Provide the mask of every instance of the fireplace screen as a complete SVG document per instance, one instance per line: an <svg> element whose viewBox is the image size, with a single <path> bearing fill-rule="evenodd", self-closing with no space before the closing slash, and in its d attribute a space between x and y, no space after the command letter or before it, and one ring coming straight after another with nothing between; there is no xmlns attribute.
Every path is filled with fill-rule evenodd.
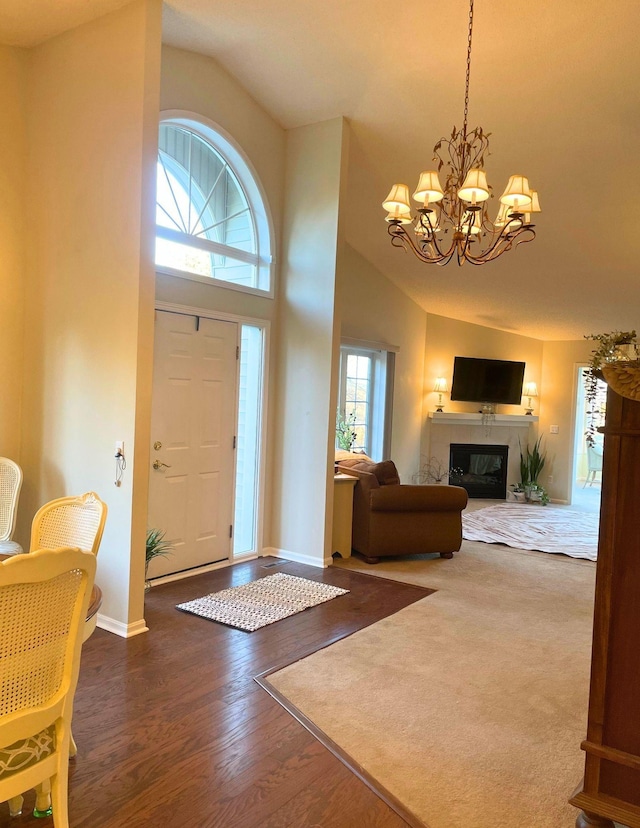
<svg viewBox="0 0 640 828"><path fill-rule="evenodd" d="M508 446L499 445L450 444L450 483L465 488L469 496L473 498L506 499Z"/></svg>

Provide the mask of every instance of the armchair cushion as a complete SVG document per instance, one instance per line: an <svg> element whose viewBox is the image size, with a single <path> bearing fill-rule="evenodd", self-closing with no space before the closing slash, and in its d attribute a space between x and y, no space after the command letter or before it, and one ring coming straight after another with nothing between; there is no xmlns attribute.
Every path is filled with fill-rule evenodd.
<svg viewBox="0 0 640 828"><path fill-rule="evenodd" d="M400 479L395 464L390 460L386 460L373 465L371 472L376 476L380 486L392 486L400 484Z"/></svg>
<svg viewBox="0 0 640 828"><path fill-rule="evenodd" d="M370 492L370 511L402 512L455 512L460 513L465 508L467 501L467 495L466 490L460 487L436 485L402 485L383 487Z"/></svg>
<svg viewBox="0 0 640 828"><path fill-rule="evenodd" d="M341 462L346 459L367 460L371 462L375 462L363 452L351 452L346 450L340 449L335 449L335 462Z"/></svg>
<svg viewBox="0 0 640 828"><path fill-rule="evenodd" d="M368 459L354 457L340 460L339 465L345 468L358 472L364 472L373 475L377 481L378 485L383 486L400 484L400 479L394 463L390 460L382 461L377 463Z"/></svg>

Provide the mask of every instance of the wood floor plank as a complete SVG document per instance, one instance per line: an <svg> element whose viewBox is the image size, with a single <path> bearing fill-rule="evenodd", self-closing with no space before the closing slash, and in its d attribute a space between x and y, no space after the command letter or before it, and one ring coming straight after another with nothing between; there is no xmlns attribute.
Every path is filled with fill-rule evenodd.
<svg viewBox="0 0 640 828"><path fill-rule="evenodd" d="M98 629L84 646L74 713L74 732L80 753L70 764L70 828L228 828L330 828L399 828L408 824L253 680L256 676L293 661L425 597L431 591L341 569L318 569L291 562L265 568L273 559L260 559L151 589L147 596L145 614L151 632L126 641ZM278 572L283 572L350 589L350 593L250 634L175 610L175 604ZM35 797L29 792L22 818L11 821L6 804L0 805L0 828L51 828L52 819L36 820L31 815Z"/></svg>

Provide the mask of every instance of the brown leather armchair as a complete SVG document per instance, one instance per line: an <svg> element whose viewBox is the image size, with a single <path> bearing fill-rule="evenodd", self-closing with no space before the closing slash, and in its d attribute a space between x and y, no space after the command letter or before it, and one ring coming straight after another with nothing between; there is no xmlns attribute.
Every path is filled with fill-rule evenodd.
<svg viewBox="0 0 640 828"><path fill-rule="evenodd" d="M379 463L355 459L340 460L338 467L340 472L358 477L354 491L352 548L363 556L368 563L377 563L381 557L428 553L439 553L442 558L452 558L454 552L459 550L462 542L462 527L461 514L467 503L467 492L464 488L445 485L402 485L392 460Z"/></svg>

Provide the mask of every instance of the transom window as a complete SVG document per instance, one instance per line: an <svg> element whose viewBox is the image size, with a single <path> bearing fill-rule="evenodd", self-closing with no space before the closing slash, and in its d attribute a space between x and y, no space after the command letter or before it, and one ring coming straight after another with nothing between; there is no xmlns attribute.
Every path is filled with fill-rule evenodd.
<svg viewBox="0 0 640 828"><path fill-rule="evenodd" d="M203 280L220 280L230 287L257 292L271 292L271 235L265 206L255 178L239 150L226 138L210 129L186 120L178 119L160 123L157 170L156 239L156 264L158 269Z"/></svg>

